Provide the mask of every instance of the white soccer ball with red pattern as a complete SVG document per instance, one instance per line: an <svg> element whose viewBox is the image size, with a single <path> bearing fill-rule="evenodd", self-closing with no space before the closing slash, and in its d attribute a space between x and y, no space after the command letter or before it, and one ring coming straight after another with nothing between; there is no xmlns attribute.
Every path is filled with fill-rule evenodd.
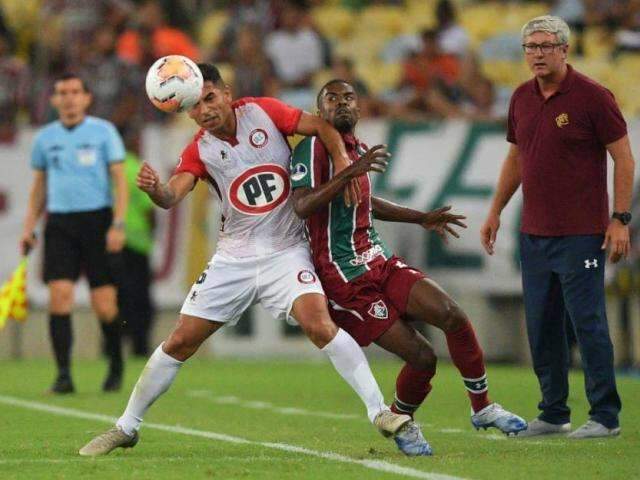
<svg viewBox="0 0 640 480"><path fill-rule="evenodd" d="M197 103L201 95L203 84L202 74L196 64L188 58L180 55L170 55L158 59L150 68L147 73L145 86L148 97L157 108L168 113L180 112L190 108Z"/></svg>

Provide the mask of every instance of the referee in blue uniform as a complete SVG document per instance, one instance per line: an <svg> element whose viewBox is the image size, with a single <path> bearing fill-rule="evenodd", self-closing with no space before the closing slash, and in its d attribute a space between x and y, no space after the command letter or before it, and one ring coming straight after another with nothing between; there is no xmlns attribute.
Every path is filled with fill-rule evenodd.
<svg viewBox="0 0 640 480"><path fill-rule="evenodd" d="M124 221L128 198L123 163L125 153L122 139L111 122L86 115L92 98L87 86L81 78L73 74L65 74L55 81L51 101L59 116L59 120L44 126L35 137L31 161L34 175L20 247L24 253L35 246L36 238L34 232L40 216L46 211L46 225L44 233L44 279L49 289L49 330L59 374L50 390L55 393L72 393L74 389L70 371L70 358L73 339L71 323L71 314L74 302L74 285L81 274L85 274L89 282L92 307L100 322L104 336L106 351L109 358L109 370L103 385L103 391L114 391L120 389L123 367L116 289L113 282L112 257L120 252L125 242Z"/></svg>

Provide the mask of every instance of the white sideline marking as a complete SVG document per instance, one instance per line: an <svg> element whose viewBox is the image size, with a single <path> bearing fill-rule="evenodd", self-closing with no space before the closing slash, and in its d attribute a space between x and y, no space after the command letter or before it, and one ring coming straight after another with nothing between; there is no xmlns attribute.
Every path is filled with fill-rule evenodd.
<svg viewBox="0 0 640 480"><path fill-rule="evenodd" d="M354 420L367 421L365 415L346 414L318 411L312 411L301 408L293 407L279 407L269 402L257 401L247 401L234 396L214 396L209 390L191 390L187 392L187 396L194 398L202 398L218 404L231 405L253 409L267 410L287 415L292 415L313 416L332 419L347 420Z"/></svg>
<svg viewBox="0 0 640 480"><path fill-rule="evenodd" d="M194 398L204 399L213 403L224 405L233 405L237 407L261 410L267 410L286 415L292 415L311 416L342 420L353 420L367 422L366 417L352 414L343 414L331 412L315 411L294 407L280 407L268 402L260 401L244 400L235 396L215 396L210 390L187 390L187 396ZM494 433L482 435L474 431L469 431L456 428L450 428L434 429L433 424L420 422L421 427L424 427L436 432L450 434L472 435L476 438L487 440L497 441L506 440L506 436ZM530 445L535 442L529 441Z"/></svg>
<svg viewBox="0 0 640 480"><path fill-rule="evenodd" d="M77 463L86 462L87 458L80 457L76 458L70 458L62 459L58 458L30 459L0 459L0 465L40 464L56 464ZM279 457L262 456L253 458L249 458L236 456L225 456L223 457L217 456L215 460L227 460L236 463L257 463L262 461L267 462L279 461ZM168 462L182 462L191 460L185 457L145 457L145 458L135 458L136 463L155 463L159 461ZM100 459L101 462L112 461L121 461L121 457L104 457Z"/></svg>
<svg viewBox="0 0 640 480"><path fill-rule="evenodd" d="M464 480L463 478L449 475L427 472L379 460L361 460L330 452L317 451L298 446L280 443L253 441L238 437L206 431L154 423L146 423L144 427L152 429L204 438L238 444L252 445L284 451L303 454L320 458L351 464L356 464L374 470L415 478L431 480ZM92 413L74 409L54 406L47 404L4 395L0 395L0 403L27 409L45 412L57 415L97 421L114 424L118 418L106 415Z"/></svg>
<svg viewBox="0 0 640 480"><path fill-rule="evenodd" d="M238 397L230 395L224 396L216 396L209 390L188 390L186 395L193 398L198 398L222 405L233 405L237 407L261 410L267 410L286 415L314 416L339 420L354 420L363 422L369 422L364 416L349 414L308 410L296 407L279 407L269 402L248 400L244 400ZM420 422L420 426L428 429L427 434L431 431L448 434L458 434L472 436L477 439L493 441L503 441L508 439L507 435L495 433L481 434L472 430L465 430L457 428L446 428L436 429L432 423ZM543 445L548 442L526 438L527 445Z"/></svg>

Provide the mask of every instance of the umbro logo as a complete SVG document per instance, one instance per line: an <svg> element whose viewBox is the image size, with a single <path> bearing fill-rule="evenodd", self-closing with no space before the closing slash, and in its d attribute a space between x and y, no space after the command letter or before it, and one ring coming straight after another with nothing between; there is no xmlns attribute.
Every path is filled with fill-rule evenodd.
<svg viewBox="0 0 640 480"><path fill-rule="evenodd" d="M594 259L590 261L591 260L588 259L584 260L585 268L585 269L596 268L598 267L598 263L597 259Z"/></svg>

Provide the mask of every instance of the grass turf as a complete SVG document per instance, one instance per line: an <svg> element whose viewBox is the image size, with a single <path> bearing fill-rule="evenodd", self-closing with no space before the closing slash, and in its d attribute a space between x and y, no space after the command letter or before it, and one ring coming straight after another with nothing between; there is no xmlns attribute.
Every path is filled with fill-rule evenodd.
<svg viewBox="0 0 640 480"><path fill-rule="evenodd" d="M615 439L575 441L560 437L539 439L508 439L496 433L473 431L469 421L469 405L457 370L441 362L431 394L416 416L436 454L431 458L407 458L397 451L394 443L380 436L366 420L364 409L355 395L327 363L272 361L193 360L183 367L173 387L147 413L146 422L183 427L239 437L256 442L278 442L322 452L332 452L357 460L378 460L424 472L446 474L469 479L541 479L566 478L589 479L638 478L640 470L640 379L620 376L618 383L623 403L621 436ZM100 478L329 479L402 478L399 474L370 469L360 465L274 449L264 445L232 443L142 427L140 444L132 450L119 450L106 457L90 460L77 456L77 450L95 435L110 427L107 422L67 417L0 403L0 479L70 478ZM42 393L52 381L53 369L50 361L0 361L0 395L114 417L120 414L144 362L129 362L123 392L103 395L100 388L105 366L100 362L77 362L73 369L77 393L63 398ZM489 366L491 398L528 419L534 417L539 396L536 380L530 368ZM571 372L571 403L574 428L586 421L588 411L581 372ZM391 399L399 362L377 361L371 365L387 398ZM329 418L331 413L342 414L346 418ZM318 412L330 413L323 418Z"/></svg>

